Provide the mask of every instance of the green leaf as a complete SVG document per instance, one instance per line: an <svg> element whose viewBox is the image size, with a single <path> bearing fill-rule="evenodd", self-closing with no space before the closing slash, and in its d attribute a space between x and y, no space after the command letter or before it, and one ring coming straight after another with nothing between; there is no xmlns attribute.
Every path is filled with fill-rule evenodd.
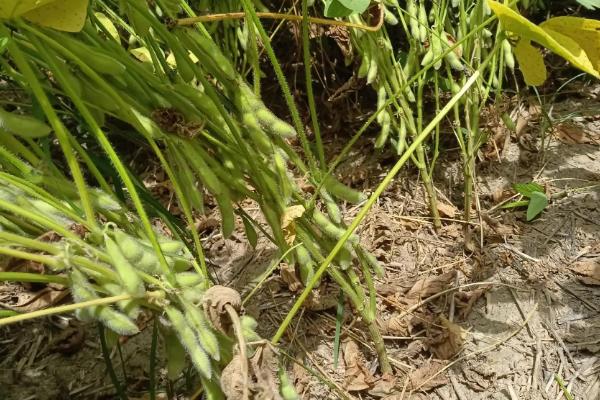
<svg viewBox="0 0 600 400"><path fill-rule="evenodd" d="M516 201L505 204L500 208L504 209L509 209L527 206L529 204L529 200L523 200L521 201Z"/></svg>
<svg viewBox="0 0 600 400"><path fill-rule="evenodd" d="M533 193L536 192L544 192L544 188L540 185L536 183L532 182L528 183L518 183L513 185L514 190L520 194L526 197L531 198Z"/></svg>
<svg viewBox="0 0 600 400"><path fill-rule="evenodd" d="M537 191L532 193L532 194L527 211L527 221L530 221L540 214L544 210L548 204L548 199L546 195L542 192Z"/></svg>
<svg viewBox="0 0 600 400"><path fill-rule="evenodd" d="M256 248L258 239L257 233L251 221L246 218L247 217L242 217L242 219L244 226L245 232L248 240L250 244L253 248Z"/></svg>
<svg viewBox="0 0 600 400"><path fill-rule="evenodd" d="M45 123L31 116L13 113L7 111L0 108L0 131L5 130L15 135L25 138L40 138L49 135L52 129Z"/></svg>
<svg viewBox="0 0 600 400"><path fill-rule="evenodd" d="M330 0L325 3L325 7L324 12L325 16L331 18L345 17L353 14L353 10L346 7L338 0Z"/></svg>
<svg viewBox="0 0 600 400"><path fill-rule="evenodd" d="M343 6L357 13L361 13L365 11L368 7L370 3L370 0L338 0Z"/></svg>
<svg viewBox="0 0 600 400"><path fill-rule="evenodd" d="M592 10L599 8L600 8L600 0L577 0L578 2L579 3L586 8Z"/></svg>

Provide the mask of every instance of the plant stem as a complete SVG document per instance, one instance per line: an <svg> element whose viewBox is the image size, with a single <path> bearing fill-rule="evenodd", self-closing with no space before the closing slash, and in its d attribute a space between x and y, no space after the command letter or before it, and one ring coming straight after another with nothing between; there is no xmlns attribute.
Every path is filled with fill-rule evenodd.
<svg viewBox="0 0 600 400"><path fill-rule="evenodd" d="M106 341L104 327L99 321L97 325L98 327L99 335L101 346L103 356L108 373L120 399L123 400L127 400L128 398L124 390L119 381L115 371L113 367L111 358L110 357L110 353Z"/></svg>
<svg viewBox="0 0 600 400"><path fill-rule="evenodd" d="M313 133L315 136L316 145L321 169L326 169L326 164L320 129L313 91L311 67L312 68L310 52L309 29L308 4L308 0L302 0L302 40L303 58L305 73L305 84L311 119L313 129Z"/></svg>

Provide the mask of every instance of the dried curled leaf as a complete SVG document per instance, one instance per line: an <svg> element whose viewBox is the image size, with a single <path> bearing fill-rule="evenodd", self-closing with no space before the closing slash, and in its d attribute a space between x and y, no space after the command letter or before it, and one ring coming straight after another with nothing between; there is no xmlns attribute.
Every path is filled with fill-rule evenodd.
<svg viewBox="0 0 600 400"><path fill-rule="evenodd" d="M203 297L203 308L207 316L215 328L225 333L228 331L230 324L225 307L230 304L238 313L241 309L242 302L240 294L236 291L234 289L218 285L215 285L206 291Z"/></svg>

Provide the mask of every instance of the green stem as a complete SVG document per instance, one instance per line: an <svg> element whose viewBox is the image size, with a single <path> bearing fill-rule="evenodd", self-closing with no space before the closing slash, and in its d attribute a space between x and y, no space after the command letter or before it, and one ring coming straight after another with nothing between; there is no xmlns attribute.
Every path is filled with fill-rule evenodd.
<svg viewBox="0 0 600 400"><path fill-rule="evenodd" d="M105 330L103 325L98 321L98 330L101 346L103 356L108 373L114 386L118 396L122 400L127 400L128 398L126 394L124 389L118 379L115 371L113 367L109 349L106 341L105 334Z"/></svg>
<svg viewBox="0 0 600 400"><path fill-rule="evenodd" d="M60 284L65 286L70 282L66 277L57 275L50 275L35 273L11 272L0 272L0 281L19 282L44 283L53 283Z"/></svg>
<svg viewBox="0 0 600 400"><path fill-rule="evenodd" d="M312 125L321 169L326 169L326 164L322 140L314 96L313 89L311 68L312 68L310 51L309 30L308 5L308 0L302 0L302 40L303 58L305 74L305 84Z"/></svg>

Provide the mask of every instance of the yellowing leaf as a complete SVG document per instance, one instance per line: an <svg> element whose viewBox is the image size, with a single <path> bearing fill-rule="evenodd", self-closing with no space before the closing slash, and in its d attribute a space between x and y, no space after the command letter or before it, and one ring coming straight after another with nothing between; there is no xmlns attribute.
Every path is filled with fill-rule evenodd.
<svg viewBox="0 0 600 400"><path fill-rule="evenodd" d="M600 72L595 69L593 64L585 50L574 40L558 32L534 24L509 7L492 0L487 0L488 4L492 10L497 16L501 22L505 30L512 32L521 38L529 41L533 41L545 47L568 61L576 67L596 77L600 77Z"/></svg>
<svg viewBox="0 0 600 400"><path fill-rule="evenodd" d="M281 218L281 224L286 242L290 245L294 242L296 235L295 224L295 220L301 217L305 211L305 208L301 205L295 205L287 208L284 212Z"/></svg>
<svg viewBox="0 0 600 400"><path fill-rule="evenodd" d="M600 20L596 20L566 16L552 18L539 25L545 30L549 29L553 31L569 37L578 43L585 52L592 63L596 71L600 71Z"/></svg>
<svg viewBox="0 0 600 400"><path fill-rule="evenodd" d="M79 32L83 28L86 19L89 0L58 0L35 8L23 14L23 18L43 26L66 32Z"/></svg>
<svg viewBox="0 0 600 400"><path fill-rule="evenodd" d="M147 63L152 63L152 58L149 51L146 47L138 47L140 48L131 49L130 52L135 58L142 62Z"/></svg>
<svg viewBox="0 0 600 400"><path fill-rule="evenodd" d="M525 82L529 85L536 86L543 84L547 77L547 72L543 56L540 51L540 50L531 45L530 41L525 39L520 39L515 49L515 55L519 64L519 68L523 74Z"/></svg>
<svg viewBox="0 0 600 400"><path fill-rule="evenodd" d="M14 18L18 17L27 12L33 9L43 6L57 0L0 0L0 18Z"/></svg>
<svg viewBox="0 0 600 400"><path fill-rule="evenodd" d="M119 33L117 29L111 20L104 14L100 12L96 12L94 15L110 35L110 36L118 42L120 42L120 38Z"/></svg>

